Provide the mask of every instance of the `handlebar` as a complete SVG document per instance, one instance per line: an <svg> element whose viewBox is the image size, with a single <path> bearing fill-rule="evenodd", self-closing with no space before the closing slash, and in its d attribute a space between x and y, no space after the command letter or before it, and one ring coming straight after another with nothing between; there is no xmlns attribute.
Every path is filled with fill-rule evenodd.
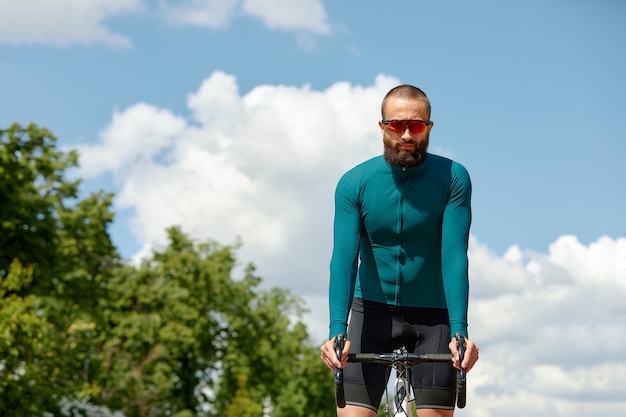
<svg viewBox="0 0 626 417"><path fill-rule="evenodd" d="M406 351L395 351L391 353L376 354L372 353L348 354L348 362L375 363L379 363L391 365L397 362L403 362L409 364L413 364L427 362L448 362L451 358L451 354L437 354L433 353L425 354L418 354L408 353ZM461 367L457 374L457 408L464 408L466 404L466 389L467 373L465 368ZM343 383L343 369L337 367L334 371L336 404L338 408L344 408L346 404ZM458 354L460 363L462 363L464 358L466 345L464 336L458 332L455 336ZM341 362L343 349L345 342L345 337L342 333L335 337L334 347L337 358Z"/></svg>
<svg viewBox="0 0 626 417"><path fill-rule="evenodd" d="M426 362L448 362L452 359L450 354L437 354L433 353L421 354L416 354L396 351L392 353L385 353L381 354L371 353L349 354L348 357L348 362L361 363L377 363L391 365L395 363L416 364Z"/></svg>

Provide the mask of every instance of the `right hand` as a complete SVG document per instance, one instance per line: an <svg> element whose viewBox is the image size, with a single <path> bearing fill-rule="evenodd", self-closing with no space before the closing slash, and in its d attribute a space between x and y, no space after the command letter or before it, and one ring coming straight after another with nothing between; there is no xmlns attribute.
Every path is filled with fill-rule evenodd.
<svg viewBox="0 0 626 417"><path fill-rule="evenodd" d="M341 361L338 360L334 348L335 336L321 346L321 359L325 362L329 369L333 370L336 368L343 368L347 364L348 360L348 355L350 348L351 343L349 340L345 339L344 347L342 353L341 357L342 357Z"/></svg>

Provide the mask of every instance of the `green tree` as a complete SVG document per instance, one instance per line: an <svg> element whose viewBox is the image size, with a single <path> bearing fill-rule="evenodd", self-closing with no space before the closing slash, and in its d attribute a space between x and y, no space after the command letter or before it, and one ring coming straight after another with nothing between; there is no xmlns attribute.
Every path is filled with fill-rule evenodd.
<svg viewBox="0 0 626 417"><path fill-rule="evenodd" d="M195 246L177 227L168 230L170 243L166 249L156 252L138 267L127 265L118 269L107 287L107 296L100 300L99 308L103 319L101 332L102 356L101 371L98 376L102 389L99 401L124 411L127 416L159 416L188 410L195 413L198 403L198 385L213 371L216 353L220 346L216 341L220 327L218 313L228 298L230 273L235 261L230 248L211 243Z"/></svg>
<svg viewBox="0 0 626 417"><path fill-rule="evenodd" d="M122 263L106 231L114 216L110 210L113 194L100 192L79 200L79 180L66 180L66 171L78 165L78 153L56 150L56 138L47 130L32 124L25 128L16 124L0 131L0 339L0 415L68 415L68 407L118 415L120 409L127 417L170 416L177 417L240 415L261 417L266 399L272 401L274 417L299 416L329 417L335 415L331 374L319 359L317 347L310 347L306 327L300 320L304 311L301 300L282 288L261 288L262 281L251 264L245 266L241 279L231 277L237 264L236 253L239 243L226 247L212 241L195 243L177 228L168 229L169 243L140 264Z"/></svg>
<svg viewBox="0 0 626 417"><path fill-rule="evenodd" d="M109 293L99 306L110 328L102 330L103 361L98 384L102 389L100 397L93 400L123 411L127 417L172 415L181 414L214 416L239 415L262 417L264 401L269 397L275 406L274 416L332 416L334 412L331 374L318 357L317 348L308 346L306 328L300 319L303 312L300 299L279 288L259 289L262 280L254 274L254 265L246 265L242 279L232 279L232 272L237 263L235 254L238 246L222 246L214 242L195 243L182 233L179 228L170 228L168 234L170 243L166 248L156 251L137 268L127 264L110 282Z"/></svg>
<svg viewBox="0 0 626 417"><path fill-rule="evenodd" d="M334 390L334 381L332 373L321 360L319 356L319 349L302 345L303 354L293 364L293 374L287 380L279 394L274 400L274 408L272 417L336 417Z"/></svg>
<svg viewBox="0 0 626 417"><path fill-rule="evenodd" d="M246 395L257 404L262 404L269 396L273 405L273 417L324 416L335 416L332 375L319 358L318 348L309 346L306 326L299 320L304 312L301 299L280 288L256 291L261 278L255 278L249 270L250 280L238 282L239 294L225 314L229 327L225 329L227 342L221 361L221 374L215 403L218 415L223 415L223 410L230 408L239 401L233 387L239 387L242 375L246 383Z"/></svg>
<svg viewBox="0 0 626 417"><path fill-rule="evenodd" d="M0 394L2 395L0 403L0 415L7 415L10 410L35 411L38 403L35 392L29 388L29 382L42 382L42 379L37 377L37 367L32 365L41 358L45 345L45 338L49 330L49 325L39 312L41 305L40 300L33 296L22 296L18 294L32 280L32 267L24 267L19 260L15 259L9 267L8 273L0 277L0 296L2 300L0 307L0 352Z"/></svg>
<svg viewBox="0 0 626 417"><path fill-rule="evenodd" d="M33 282L27 291L46 296L51 290L79 302L86 294L90 294L100 286L94 283L96 275L118 259L117 255L106 229L114 217L110 210L113 194L95 193L84 200L77 202L80 180L67 180L64 175L68 169L77 167L78 155L75 151L64 152L56 149L56 137L46 129L33 124L25 128L15 123L8 129L0 129L0 200L2 209L0 213L0 273L5 274L13 259L17 258L25 265L34 265ZM91 303L83 303L86 308Z"/></svg>
<svg viewBox="0 0 626 417"><path fill-rule="evenodd" d="M69 181L64 176L67 170L77 166L77 153L56 150L56 137L47 130L32 124L25 128L16 123L7 129L0 129L0 278L2 282L0 326L5 331L0 346L0 357L4 358L0 370L0 411L10 410L15 415L33 415L44 410L55 410L61 397L81 395L89 383L85 365L90 351L86 350L94 336L93 321L98 299L105 289L106 271L120 260L105 230L114 217L110 210L112 194L95 193L83 200L78 199L79 180Z"/></svg>
<svg viewBox="0 0 626 417"><path fill-rule="evenodd" d="M226 417L263 417L263 404L250 398L247 391L247 385L248 377L242 374L237 377L237 389L231 402L226 408L225 413Z"/></svg>

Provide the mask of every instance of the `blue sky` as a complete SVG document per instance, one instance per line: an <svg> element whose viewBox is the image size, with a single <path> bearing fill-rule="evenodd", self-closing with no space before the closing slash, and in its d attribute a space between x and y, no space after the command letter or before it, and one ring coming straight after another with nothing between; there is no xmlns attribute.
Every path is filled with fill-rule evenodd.
<svg viewBox="0 0 626 417"><path fill-rule="evenodd" d="M377 122L381 97L397 83L412 83L424 89L432 100L434 125L430 151L456 159L469 169L474 184L471 259L472 295L469 330L486 354L474 373L474 404L461 415L481 417L505 410L510 417L512 405L532 402L534 415L598 415L597 406L609 412L626 411L626 403L615 387L626 387L626 367L616 343L608 343L599 352L606 362L586 361L584 353L597 348L588 338L590 333L626 343L621 331L626 323L623 297L626 293L626 195L622 184L626 175L626 130L623 113L626 109L626 3L618 0L484 1L221 0L173 1L112 0L75 3L68 0L0 1L0 126L33 121L52 130L62 147L80 149L85 193L102 188L115 193L117 218L111 230L113 240L125 257L134 257L163 242L165 227L179 223L192 236L231 244L238 235L243 240L242 261L253 261L268 284L285 286L303 296L313 312L307 317L315 340L325 337L327 269L331 248L332 192L341 172L382 150ZM564 359L545 353L564 340L555 335L565 331L578 336L568 345L582 360L573 370ZM524 387L511 388L511 366L526 377ZM506 338L524 333L524 354L518 353ZM600 377L592 390L585 381Z"/></svg>
<svg viewBox="0 0 626 417"><path fill-rule="evenodd" d="M175 111L184 111L187 92L193 91L213 71L220 70L235 76L242 94L261 84L303 86L321 90L341 81L367 86L381 73L421 87L431 96L437 128L432 142L451 150L471 171L475 185L473 233L500 253L513 243L535 250L544 250L560 234L575 234L586 244L603 235L622 236L626 233L626 196L616 184L625 176L626 130L621 122L626 72L626 4L605 0L597 2L570 1L534 2L393 2L384 7L373 2L340 1L323 3L325 18L311 24L316 31L275 29L235 7L220 28L169 23L145 2L143 12L125 12L99 22L110 31L126 39L127 46L110 46L105 42L74 40L60 46L43 42L16 42L0 44L0 68L5 99L0 104L1 122L33 120L52 129L64 145L95 141L99 130L106 125L114 108L120 110L142 101ZM117 237L118 246L127 253L136 247L125 237ZM282 10L280 2L265 7Z"/></svg>

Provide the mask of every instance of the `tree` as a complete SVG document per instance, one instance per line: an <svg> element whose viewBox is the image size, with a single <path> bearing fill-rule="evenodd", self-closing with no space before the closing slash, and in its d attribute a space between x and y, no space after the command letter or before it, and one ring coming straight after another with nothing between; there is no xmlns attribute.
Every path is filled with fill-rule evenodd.
<svg viewBox="0 0 626 417"><path fill-rule="evenodd" d="M228 340L221 362L222 372L216 398L217 416L238 403L233 387L237 387L241 377L245 376L247 394L256 404L262 404L266 397L271 398L273 406L273 417L322 416L335 416L332 375L319 358L318 349L309 346L306 326L300 321L294 322L289 318L300 317L304 311L299 298L291 295L287 290L278 288L262 291L257 294L253 291L259 282L241 282L242 290L236 302L226 314L229 325L225 339Z"/></svg>
<svg viewBox="0 0 626 417"><path fill-rule="evenodd" d="M14 257L23 264L36 266L33 272L33 284L28 290L43 296L54 290L66 295L68 299L77 299L98 289L98 285L94 285L94 278L102 270L119 259L106 229L113 219L113 214L110 210L113 195L99 192L77 202L80 180L69 181L64 176L66 171L77 166L78 154L74 151L64 152L56 149L56 137L47 130L32 124L25 128L15 123L8 129L0 129L0 200L2 207L0 218L0 273L5 274Z"/></svg>
<svg viewBox="0 0 626 417"><path fill-rule="evenodd" d="M102 316L102 367L97 377L102 388L99 401L124 411L128 417L174 414L186 410L195 412L199 403L197 389L200 382L212 371L219 344L215 342L220 329L219 312L229 300L230 273L235 261L229 247L222 247L214 243L195 245L176 227L168 231L170 243L166 249L156 252L138 267L127 265L116 270L107 288L107 296L102 299L99 306Z"/></svg>
<svg viewBox="0 0 626 417"><path fill-rule="evenodd" d="M332 376L318 356L317 349L308 346L306 328L300 319L302 313L301 300L282 288L259 289L262 279L254 275L254 265L248 264L241 279L232 279L232 272L237 263L235 252L238 246L222 246L212 241L196 243L175 227L168 230L169 243L167 247L156 251L138 267L128 265L116 274L100 307L110 328L100 331L107 338L102 340L102 368L97 377L102 391L95 401L123 411L127 417L174 415L181 414L215 416L241 415L263 417L263 403L269 398L275 406L274 417L334 415Z"/></svg>
<svg viewBox="0 0 626 417"><path fill-rule="evenodd" d="M110 210L112 194L95 193L83 200L78 199L79 180L69 181L64 177L65 171L78 165L76 151L63 152L56 149L56 138L48 130L32 124L26 128L14 123L9 129L0 129L0 285L1 290L0 327L5 330L0 347L0 357L4 358L0 372L0 411L10 410L11 414L28 415L48 409L56 409L58 401L65 395L79 396L87 383L84 364L87 359L85 349L94 335L91 324L98 298L102 293L104 273L120 260L105 229L114 217Z"/></svg>
<svg viewBox="0 0 626 417"><path fill-rule="evenodd" d="M33 411L37 406L37 400L34 392L28 388L29 381L38 381L32 374L36 366L31 365L41 359L45 344L45 338L49 330L49 324L38 312L41 307L40 301L37 297L31 296L23 297L17 294L32 280L32 267L24 267L19 260L15 259L9 267L8 273L0 277L0 296L2 300L0 307L0 339L0 392L2 396L0 403L0 414L5 415L11 410Z"/></svg>
<svg viewBox="0 0 626 417"><path fill-rule="evenodd" d="M332 373L320 359L319 354L319 349L302 345L303 354L294 364L293 374L286 382L283 388L274 400L275 404L272 417L336 417L334 390L334 381Z"/></svg>
<svg viewBox="0 0 626 417"><path fill-rule="evenodd" d="M273 417L298 416L328 417L334 415L332 377L318 357L318 350L308 344L307 328L302 322L302 301L283 288L263 288L252 264L245 265L241 279L232 278L239 244L224 246L212 241L194 242L178 228L168 229L168 245L157 249L139 265L122 262L106 231L113 218L111 207L113 194L100 192L78 199L80 180L66 180L66 171L77 166L77 153L56 150L56 138L47 130L32 124L25 128L16 124L0 131L0 330L0 415L31 415L64 416L76 412L130 417L171 416L176 417L242 415L260 417L268 400L273 406Z"/></svg>

